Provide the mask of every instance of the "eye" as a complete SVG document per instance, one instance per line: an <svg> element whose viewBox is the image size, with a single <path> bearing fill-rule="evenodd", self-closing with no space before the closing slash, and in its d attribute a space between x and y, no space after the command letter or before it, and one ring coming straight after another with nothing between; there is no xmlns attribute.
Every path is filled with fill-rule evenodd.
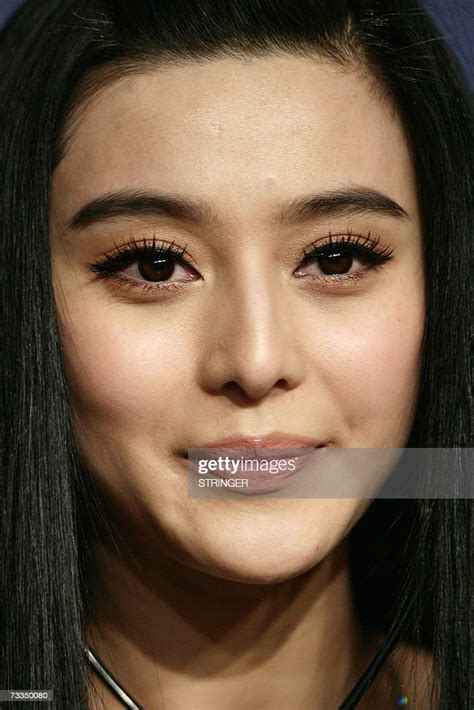
<svg viewBox="0 0 474 710"><path fill-rule="evenodd" d="M305 261L307 265L306 271L312 271L315 275L330 276L350 273L360 265L365 266L368 262L361 257L357 257L345 250L339 249L326 254L318 255L311 257L305 257Z"/></svg>
<svg viewBox="0 0 474 710"><path fill-rule="evenodd" d="M391 247L379 248L379 239L372 240L369 233L368 237L354 236L350 233L334 239L330 234L329 242L321 246L313 244L311 250L306 252L301 264L295 273L298 277L307 275L314 278L336 277L357 277L362 276L368 271L382 265L392 258L392 251Z"/></svg>
<svg viewBox="0 0 474 710"><path fill-rule="evenodd" d="M102 260L91 265L91 270L98 274L98 278L111 279L120 286L150 290L180 288L187 282L196 280L200 276L185 256L186 248L177 247L173 242L156 243L154 237L152 243L132 241L128 244L118 248L114 254L107 253Z"/></svg>
<svg viewBox="0 0 474 710"><path fill-rule="evenodd" d="M129 276L138 280L143 279L148 282L160 283L167 282L171 280L185 281L190 280L189 271L186 266L178 262L178 258L173 255L166 256L162 255L156 257L150 256L139 257L134 264L121 271L122 274L128 274Z"/></svg>

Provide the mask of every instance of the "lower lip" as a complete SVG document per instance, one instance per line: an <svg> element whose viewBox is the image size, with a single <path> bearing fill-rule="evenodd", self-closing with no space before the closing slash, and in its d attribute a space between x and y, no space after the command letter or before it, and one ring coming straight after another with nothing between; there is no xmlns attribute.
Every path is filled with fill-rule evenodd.
<svg viewBox="0 0 474 710"><path fill-rule="evenodd" d="M273 474L266 471L260 471L246 470L245 466L238 467L236 473L219 470L210 472L208 476L228 480L243 479L247 483L239 487L222 486L226 490L244 495L275 492L283 489L290 485L307 466L316 460L327 447L323 445L316 447L304 447L299 454L297 449L293 449L291 456L287 449L283 455L272 455L272 459L282 461L295 461L294 470L286 470ZM261 461L270 458L267 454L257 454L248 454L248 459L257 459ZM241 449L233 451L233 459L240 459L246 453ZM214 449L211 458L215 458L219 456L218 450ZM225 449L225 454L232 458L232 453L230 449ZM188 465L192 466L193 462L188 460ZM222 492L222 487L217 489Z"/></svg>

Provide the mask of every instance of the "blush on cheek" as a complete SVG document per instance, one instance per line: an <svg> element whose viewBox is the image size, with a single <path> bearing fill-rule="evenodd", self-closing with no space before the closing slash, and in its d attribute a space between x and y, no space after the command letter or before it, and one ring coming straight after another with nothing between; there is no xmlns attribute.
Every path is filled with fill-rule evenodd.
<svg viewBox="0 0 474 710"><path fill-rule="evenodd" d="M67 374L71 387L75 409L80 415L113 423L121 422L138 427L164 413L175 397L180 386L181 358L186 359L183 348L177 349L156 334L151 337L149 330L138 332L122 323L115 327L109 323L95 323L90 320L86 323L76 324L75 332L80 333L80 338L71 333L63 333L63 347Z"/></svg>
<svg viewBox="0 0 474 710"><path fill-rule="evenodd" d="M390 446L396 447L404 446L410 429L417 396L423 326L423 316L421 312L412 314L408 322L397 314L386 314L375 321L353 329L338 346L338 357L341 364L340 375L334 378L335 395L341 403L347 424L357 440L357 445L372 448Z"/></svg>

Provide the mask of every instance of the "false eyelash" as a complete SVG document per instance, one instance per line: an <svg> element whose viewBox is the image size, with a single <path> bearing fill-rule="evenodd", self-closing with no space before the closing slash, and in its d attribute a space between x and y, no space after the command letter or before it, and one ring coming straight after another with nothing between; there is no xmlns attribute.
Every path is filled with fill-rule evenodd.
<svg viewBox="0 0 474 710"><path fill-rule="evenodd" d="M380 237L371 238L370 230L367 235L353 234L351 230L347 230L343 235L336 235L335 239L329 231L329 241L319 246L320 240L313 242L311 246L303 252L305 261L315 258L332 254L336 249L367 258L372 266L381 265L392 258L393 248L388 246L379 249Z"/></svg>
<svg viewBox="0 0 474 710"><path fill-rule="evenodd" d="M115 245L115 251L104 253L102 259L90 265L90 269L97 274L97 278L101 279L112 278L118 287L126 289L139 288L146 292L171 292L182 288L186 285L181 282L142 282L127 278L119 272L120 268L125 267L140 259L155 258L162 256L168 256L179 261L185 266L194 268L190 257L184 258L187 253L187 246L181 247L177 246L174 241L168 242L157 242L154 234L152 244L144 238L140 240L131 239L129 243L122 246ZM336 249L354 255L364 257L369 262L366 269L356 274L329 275L316 277L320 280L341 284L353 282L365 276L369 270L379 268L392 257L393 249L389 246L378 248L380 237L372 238L370 232L366 235L355 234L349 229L341 235L334 237L329 231L328 240L320 246L321 238L314 242L303 253L301 258L303 262L333 253Z"/></svg>
<svg viewBox="0 0 474 710"><path fill-rule="evenodd" d="M186 247L177 247L174 242L157 242L154 234L152 243L147 242L145 239L137 241L132 240L127 245L116 247L115 252L108 252L103 255L103 259L90 265L91 270L99 274L113 274L120 268L129 265L138 259L151 258L155 258L158 256L170 256L178 259L187 266L191 265L183 256L186 252Z"/></svg>

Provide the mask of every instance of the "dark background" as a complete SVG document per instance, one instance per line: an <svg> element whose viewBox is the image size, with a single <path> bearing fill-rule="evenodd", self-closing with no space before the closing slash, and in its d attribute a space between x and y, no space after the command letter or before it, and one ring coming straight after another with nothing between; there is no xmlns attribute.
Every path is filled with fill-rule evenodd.
<svg viewBox="0 0 474 710"><path fill-rule="evenodd" d="M474 0L424 0L424 4L428 9L457 54L473 87L474 87ZM0 26L11 12L21 4L21 0L0 0Z"/></svg>

